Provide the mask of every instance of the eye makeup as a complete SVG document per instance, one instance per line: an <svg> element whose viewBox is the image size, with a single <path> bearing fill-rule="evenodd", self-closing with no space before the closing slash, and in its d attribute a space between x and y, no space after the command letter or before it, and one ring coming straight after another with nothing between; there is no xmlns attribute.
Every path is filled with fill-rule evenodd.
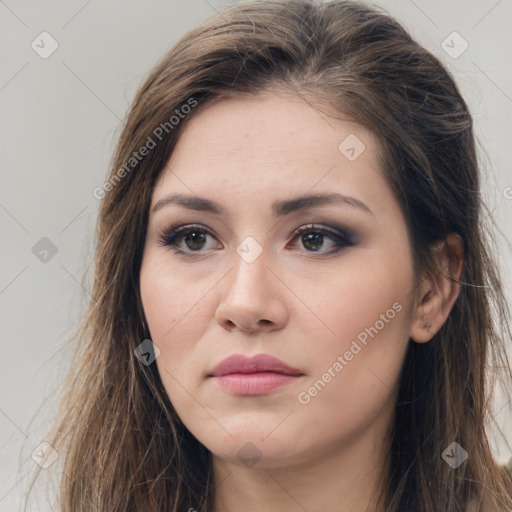
<svg viewBox="0 0 512 512"><path fill-rule="evenodd" d="M305 248L298 250L315 257L330 256L342 251L348 247L355 245L354 236L350 230L317 224L308 224L299 227L290 234L292 242L300 237L300 241ZM171 248L174 253L192 257L207 252L201 244L206 243L208 237L216 238L213 232L205 226L200 224L185 224L178 222L170 225L159 233L158 240L159 245ZM326 239L333 242L333 246L330 250L312 249L308 249L307 246L316 245L319 241L322 246ZM197 251L189 246L199 244ZM188 250L184 249L183 243L185 243Z"/></svg>

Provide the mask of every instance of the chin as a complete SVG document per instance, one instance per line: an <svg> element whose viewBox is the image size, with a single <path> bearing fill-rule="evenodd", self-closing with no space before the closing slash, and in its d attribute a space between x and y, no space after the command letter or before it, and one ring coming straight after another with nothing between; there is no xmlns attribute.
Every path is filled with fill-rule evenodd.
<svg viewBox="0 0 512 512"><path fill-rule="evenodd" d="M305 462L310 458L307 454L308 451L315 452L313 449L302 451L296 443L290 441L290 438L284 439L274 433L265 436L258 430L252 431L246 428L244 432L232 432L233 437L227 435L221 440L207 439L211 442L203 443L214 456L231 463L250 468L263 469L278 468Z"/></svg>

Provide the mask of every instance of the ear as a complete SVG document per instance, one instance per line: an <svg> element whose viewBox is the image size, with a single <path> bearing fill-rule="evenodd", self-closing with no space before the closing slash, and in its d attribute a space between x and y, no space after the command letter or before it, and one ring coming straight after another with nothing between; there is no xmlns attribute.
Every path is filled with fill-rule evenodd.
<svg viewBox="0 0 512 512"><path fill-rule="evenodd" d="M462 237L455 233L451 233L447 238L433 246L432 253L437 269L434 273L422 277L416 298L416 302L412 314L412 318L409 336L417 343L429 342L435 334L442 326L446 320L460 292L460 285L452 279L459 280L462 271L464 252Z"/></svg>

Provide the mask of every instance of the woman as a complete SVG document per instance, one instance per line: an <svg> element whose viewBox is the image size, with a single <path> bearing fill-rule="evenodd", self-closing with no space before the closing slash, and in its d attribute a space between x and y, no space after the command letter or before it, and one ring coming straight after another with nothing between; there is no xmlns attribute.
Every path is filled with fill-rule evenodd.
<svg viewBox="0 0 512 512"><path fill-rule="evenodd" d="M392 18L364 4L350 2L258 1L232 6L183 37L153 70L136 95L114 155L110 177L97 194L103 198L99 217L93 301L77 338L82 343L66 384L60 419L49 440L63 462L59 510L67 511L322 510L389 512L512 511L512 475L493 460L485 429L490 416L487 364L511 377L503 342L511 332L498 272L484 233L478 167L470 112L450 74Z"/></svg>

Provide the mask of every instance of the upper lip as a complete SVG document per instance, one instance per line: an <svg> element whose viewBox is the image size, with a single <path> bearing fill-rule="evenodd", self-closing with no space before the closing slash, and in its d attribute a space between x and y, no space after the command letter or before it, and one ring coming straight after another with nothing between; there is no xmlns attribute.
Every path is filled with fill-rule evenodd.
<svg viewBox="0 0 512 512"><path fill-rule="evenodd" d="M272 356L265 354L258 354L252 357L247 357L241 354L235 354L226 358L216 365L208 376L219 376L236 373L273 372L291 375L304 375L301 371L288 365L282 361Z"/></svg>

